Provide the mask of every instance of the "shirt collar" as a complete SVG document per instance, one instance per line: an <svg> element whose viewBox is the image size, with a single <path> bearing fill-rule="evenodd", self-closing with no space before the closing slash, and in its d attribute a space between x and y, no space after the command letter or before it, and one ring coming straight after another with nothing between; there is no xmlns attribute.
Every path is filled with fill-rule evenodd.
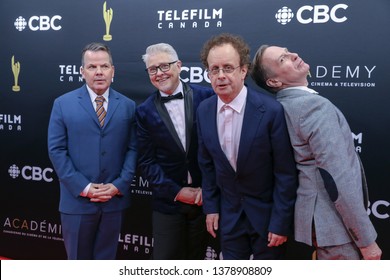
<svg viewBox="0 0 390 280"><path fill-rule="evenodd" d="M228 104L232 109L238 113L241 113L242 110L246 101L247 94L247 90L246 86L243 86L239 94L229 103ZM219 113L225 104L226 105L218 96L217 109Z"/></svg>
<svg viewBox="0 0 390 280"><path fill-rule="evenodd" d="M318 92L312 89L307 87L308 86L296 86L292 87L289 87L282 90L279 92L283 92L285 90L289 90L298 89L309 92L310 93L314 94L318 94Z"/></svg>
<svg viewBox="0 0 390 280"><path fill-rule="evenodd" d="M86 84L87 90L88 92L92 102L95 102L95 100L98 95L87 85ZM108 102L109 94L109 88L102 94L104 95L100 95L104 97L106 102Z"/></svg>

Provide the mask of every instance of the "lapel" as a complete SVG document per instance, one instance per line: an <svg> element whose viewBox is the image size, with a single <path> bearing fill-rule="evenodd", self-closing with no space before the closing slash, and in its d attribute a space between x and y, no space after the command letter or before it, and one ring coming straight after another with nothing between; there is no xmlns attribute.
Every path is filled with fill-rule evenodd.
<svg viewBox="0 0 390 280"><path fill-rule="evenodd" d="M251 147L257 133L258 127L263 117L265 112L265 108L264 104L261 99L259 93L254 93L248 86L248 92L242 128L237 159L237 173L244 167L248 157L251 152Z"/></svg>
<svg viewBox="0 0 390 280"><path fill-rule="evenodd" d="M191 88L185 83L183 81L183 90L185 94L184 93L185 113L186 134L186 152L188 153L191 142L193 125L194 111L193 92Z"/></svg>
<svg viewBox="0 0 390 280"><path fill-rule="evenodd" d="M108 104L107 113L104 124L103 129L108 125L118 107L119 103L120 105L119 95L117 92L110 88L109 91L109 100Z"/></svg>
<svg viewBox="0 0 390 280"><path fill-rule="evenodd" d="M87 89L85 85L81 88L80 87L79 97L78 95L80 105L84 108L91 117L98 127L100 128L100 124L99 124L97 116L92 103ZM104 126L101 128L103 129L107 126L109 122L117 108L120 102L119 101L119 96L115 91L110 88L109 91L109 100L108 104L107 113L105 120Z"/></svg>
<svg viewBox="0 0 390 280"><path fill-rule="evenodd" d="M100 127L97 116L90 98L86 85L84 85L84 86L80 88L79 95L78 94L79 102L79 103L84 110L90 115L92 119L96 124L96 125Z"/></svg>
<svg viewBox="0 0 390 280"><path fill-rule="evenodd" d="M155 97L153 101L160 116L174 140L177 145L183 153L188 153L190 144L192 127L193 125L193 94L192 90L189 86L183 83L184 99L185 117L186 131L186 147L185 151L184 148L177 133L173 123L166 108L161 101L161 96L157 90Z"/></svg>

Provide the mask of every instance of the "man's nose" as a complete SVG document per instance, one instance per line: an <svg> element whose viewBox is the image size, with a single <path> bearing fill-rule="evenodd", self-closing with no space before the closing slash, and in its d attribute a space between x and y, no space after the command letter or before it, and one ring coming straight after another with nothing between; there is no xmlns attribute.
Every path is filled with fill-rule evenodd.
<svg viewBox="0 0 390 280"><path fill-rule="evenodd" d="M96 68L96 73L100 74L103 73L102 67L98 66Z"/></svg>
<svg viewBox="0 0 390 280"><path fill-rule="evenodd" d="M293 61L294 60L295 60L299 57L297 53L290 53L290 55Z"/></svg>
<svg viewBox="0 0 390 280"><path fill-rule="evenodd" d="M227 75L226 74L223 68L219 68L221 69L218 69L218 74L216 74L217 78L223 78Z"/></svg>

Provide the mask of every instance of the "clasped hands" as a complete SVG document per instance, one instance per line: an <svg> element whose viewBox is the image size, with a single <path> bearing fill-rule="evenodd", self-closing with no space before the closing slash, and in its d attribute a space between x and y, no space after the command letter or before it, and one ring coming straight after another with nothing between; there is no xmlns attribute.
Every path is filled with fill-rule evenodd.
<svg viewBox="0 0 390 280"><path fill-rule="evenodd" d="M112 183L104 184L98 184L92 183L88 191L87 196L90 200L92 202L106 202L119 193L119 191Z"/></svg>
<svg viewBox="0 0 390 280"><path fill-rule="evenodd" d="M194 204L200 206L202 205L202 190L200 187L196 188L190 187L183 187L176 196L175 199L175 201L179 201L183 203L190 204Z"/></svg>

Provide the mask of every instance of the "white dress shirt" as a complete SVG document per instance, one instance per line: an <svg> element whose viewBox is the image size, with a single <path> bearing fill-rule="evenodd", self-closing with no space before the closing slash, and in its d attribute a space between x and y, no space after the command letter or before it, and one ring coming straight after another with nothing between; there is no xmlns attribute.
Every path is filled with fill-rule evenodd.
<svg viewBox="0 0 390 280"><path fill-rule="evenodd" d="M183 96L183 99L174 99L168 102L164 103L165 106L171 119L184 150L186 150L186 133L185 110L185 105L184 101L186 97L184 92L182 83L180 81L179 85L172 94L173 95L182 92ZM192 179L188 171L188 184L192 184ZM160 91L162 98L169 95Z"/></svg>
<svg viewBox="0 0 390 280"><path fill-rule="evenodd" d="M236 164L243 122L247 93L247 89L244 85L237 97L228 104L225 104L218 96L217 109L217 119L218 135L220 144L232 167L236 172ZM225 106L229 106L233 112L232 118L232 122L231 141L228 143L225 142L224 135L226 127L225 126Z"/></svg>

